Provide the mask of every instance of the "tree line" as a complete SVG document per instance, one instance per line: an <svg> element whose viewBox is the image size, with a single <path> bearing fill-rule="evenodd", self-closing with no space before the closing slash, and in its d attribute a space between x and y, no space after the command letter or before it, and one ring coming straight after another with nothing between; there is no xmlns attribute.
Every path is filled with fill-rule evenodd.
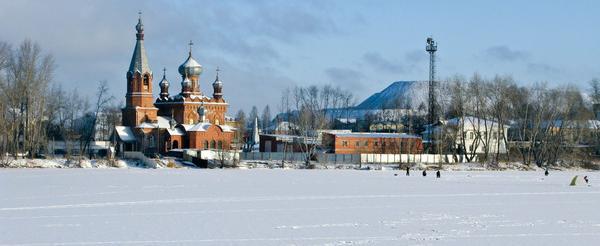
<svg viewBox="0 0 600 246"><path fill-rule="evenodd" d="M429 128L437 127L441 129L438 134L431 136L434 142L432 154L452 154L457 158L461 155L469 161L478 161L493 164L501 162L519 162L544 166L576 161L586 162L600 155L600 125L594 116L600 106L600 80L594 79L589 82L589 89L584 94L578 87L571 85L563 85L552 87L544 82L525 85L517 83L512 77L499 75L489 78L476 74L468 78L458 75L439 82L436 101L439 118L432 126L427 120L427 105L408 102L406 98L397 98L399 117L387 117L403 126L401 132L418 135L422 134ZM287 121L295 127L288 132L305 138L315 137L318 130L335 128L335 120L354 110L354 97L351 92L324 84L323 86L299 86L283 91L279 111L274 121ZM358 120L354 129L361 131L369 131L369 125L381 119L372 114L367 114ZM466 122L476 126L471 141L467 142ZM308 156L313 155L315 146L304 142L303 147ZM255 106L251 112L250 123L259 114ZM445 124L449 119L461 119L456 125ZM267 120L263 118L262 125L267 126Z"/></svg>
<svg viewBox="0 0 600 246"><path fill-rule="evenodd" d="M588 161L595 155L600 154L600 126L594 115L594 105L598 105L600 97L599 80L593 79L590 83L591 89L587 95L572 85L563 85L556 87L551 87L545 82L519 86L511 76L495 76L491 78L484 78L477 73L467 79L461 76L456 76L442 83L438 94L441 113L446 119L472 117L479 121L475 125L479 128L475 132L473 144L480 145L483 153L476 154L466 146L465 141L464 121L453 128L445 129L439 139L445 152L466 154L467 158L477 156L482 162L497 163L501 161L519 161L528 165L533 163L539 166L553 165L566 160ZM501 155L500 144L507 146L507 154ZM497 131L496 135L486 134L491 131Z"/></svg>
<svg viewBox="0 0 600 246"><path fill-rule="evenodd" d="M67 90L53 80L56 65L53 55L44 52L39 45L30 40L26 40L14 47L5 42L0 42L0 95L2 99L0 103L0 159L3 165L7 165L11 158L25 157L32 158L47 154L47 150L52 140L63 141L67 144L77 143L80 154L86 154L90 148L90 144L98 134L107 134L120 120L118 106L112 104L112 97L108 95L108 88L105 81L99 83L95 101L91 102L85 97L81 96L76 88ZM67 146L67 158L72 154L71 150L76 148ZM101 123L103 128L97 128ZM101 113L105 117L99 117ZM98 121L102 118L103 122Z"/></svg>

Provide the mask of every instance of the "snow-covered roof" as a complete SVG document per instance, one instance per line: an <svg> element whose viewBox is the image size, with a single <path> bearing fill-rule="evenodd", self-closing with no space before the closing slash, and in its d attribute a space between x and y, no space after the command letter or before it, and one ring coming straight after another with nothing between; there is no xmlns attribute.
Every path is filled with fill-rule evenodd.
<svg viewBox="0 0 600 246"><path fill-rule="evenodd" d="M157 116L158 127L162 129L169 128L170 128L170 122L171 118L170 117L162 116Z"/></svg>
<svg viewBox="0 0 600 246"><path fill-rule="evenodd" d="M329 133L338 137L343 137L364 138L420 138L419 136L406 134L404 133L398 134L400 133L382 133L362 132L353 132L349 133Z"/></svg>
<svg viewBox="0 0 600 246"><path fill-rule="evenodd" d="M464 119L464 126L465 128L478 129L483 129L487 127L498 127L498 122L492 120L479 118L471 116L466 116L461 118L459 117L450 119L445 122L445 124L453 126L459 126ZM504 125L505 129L506 128L510 127L508 125Z"/></svg>
<svg viewBox="0 0 600 246"><path fill-rule="evenodd" d="M569 120L567 121L558 120L554 121L544 122L542 124L543 127L561 127L569 129L600 129L600 120L574 120L576 121Z"/></svg>
<svg viewBox="0 0 600 246"><path fill-rule="evenodd" d="M115 129L117 133L120 140L124 142L132 142L136 141L136 138L131 128L132 127L120 126L115 126Z"/></svg>
<svg viewBox="0 0 600 246"><path fill-rule="evenodd" d="M343 124L353 124L357 122L357 119L355 118L337 118L336 120Z"/></svg>
<svg viewBox="0 0 600 246"><path fill-rule="evenodd" d="M267 128L270 131L276 131L289 130L293 130L298 128L294 123L287 121L280 121L282 122L277 122L277 123L272 125Z"/></svg>
<svg viewBox="0 0 600 246"><path fill-rule="evenodd" d="M186 130L187 131L207 131L212 124L210 123L205 122L201 122Z"/></svg>
<svg viewBox="0 0 600 246"><path fill-rule="evenodd" d="M167 130L168 134L172 136L177 136L175 135L180 136L185 135L185 133L182 129L178 128L174 128L174 129L167 128Z"/></svg>
<svg viewBox="0 0 600 246"><path fill-rule="evenodd" d="M346 129L322 129L320 130L316 130L317 134L326 133L336 134L347 133L352 133L352 130ZM314 133L313 135L315 135Z"/></svg>
<svg viewBox="0 0 600 246"><path fill-rule="evenodd" d="M219 125L223 131L224 132L232 132L236 130L234 127L227 125Z"/></svg>
<svg viewBox="0 0 600 246"><path fill-rule="evenodd" d="M295 135L279 134L260 134L260 137L272 137L276 139L276 141L291 142L298 143L302 143L317 144L319 140L315 137L308 137Z"/></svg>
<svg viewBox="0 0 600 246"><path fill-rule="evenodd" d="M194 94L190 95L190 98L193 99L210 99L209 97L202 95L192 95Z"/></svg>
<svg viewBox="0 0 600 246"><path fill-rule="evenodd" d="M157 121L156 123L144 122L135 127L138 128L156 128L165 129L170 128L170 122L171 118L169 117L161 116L157 116Z"/></svg>
<svg viewBox="0 0 600 246"><path fill-rule="evenodd" d="M179 125L183 127L185 131L189 131L190 129L194 127L194 125L192 124L181 124Z"/></svg>
<svg viewBox="0 0 600 246"><path fill-rule="evenodd" d="M144 122L136 126L136 128L143 128L141 129L150 128L157 128L157 124L155 123Z"/></svg>

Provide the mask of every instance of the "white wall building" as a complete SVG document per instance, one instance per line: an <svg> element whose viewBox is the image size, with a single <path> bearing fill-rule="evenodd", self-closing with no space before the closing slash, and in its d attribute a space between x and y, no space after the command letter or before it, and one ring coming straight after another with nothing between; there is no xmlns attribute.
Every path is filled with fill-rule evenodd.
<svg viewBox="0 0 600 246"><path fill-rule="evenodd" d="M502 154L507 153L506 139L509 126L505 125L500 126L496 121L489 120L467 116L469 117L455 118L443 121L433 127L433 131L427 130L423 132L423 139L430 141L433 139L439 140L441 138L441 134L443 131L448 139L452 139L455 143L455 148L461 148L464 143L464 149L467 154L473 153L478 154L489 153L496 153L497 149Z"/></svg>

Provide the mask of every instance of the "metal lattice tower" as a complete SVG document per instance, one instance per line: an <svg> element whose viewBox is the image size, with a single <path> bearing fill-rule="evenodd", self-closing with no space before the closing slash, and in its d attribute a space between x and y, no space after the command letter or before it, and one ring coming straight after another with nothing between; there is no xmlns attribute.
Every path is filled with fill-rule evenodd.
<svg viewBox="0 0 600 246"><path fill-rule="evenodd" d="M429 102L428 123L431 124L435 124L436 120L436 94L435 96L436 91L435 70L435 53L437 50L437 45L433 38L429 37L427 41L426 51L430 54L429 75L429 96L428 94L429 99L428 104Z"/></svg>

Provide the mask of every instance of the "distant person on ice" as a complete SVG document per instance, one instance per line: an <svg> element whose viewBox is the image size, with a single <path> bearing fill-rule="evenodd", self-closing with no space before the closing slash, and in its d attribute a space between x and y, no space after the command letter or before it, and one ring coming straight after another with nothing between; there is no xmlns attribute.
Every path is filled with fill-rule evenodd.
<svg viewBox="0 0 600 246"><path fill-rule="evenodd" d="M410 176L410 169L407 165L406 170L406 176Z"/></svg>
<svg viewBox="0 0 600 246"><path fill-rule="evenodd" d="M549 174L549 172L547 168L546 167L544 174L546 176L550 175Z"/></svg>
<svg viewBox="0 0 600 246"><path fill-rule="evenodd" d="M584 180L586 183L587 185L589 182L589 180L587 176L584 176Z"/></svg>
<svg viewBox="0 0 600 246"><path fill-rule="evenodd" d="M427 176L426 170L423 170L422 174L424 177Z"/></svg>
<svg viewBox="0 0 600 246"><path fill-rule="evenodd" d="M436 174L436 178L440 178L441 176L440 170L437 170Z"/></svg>

